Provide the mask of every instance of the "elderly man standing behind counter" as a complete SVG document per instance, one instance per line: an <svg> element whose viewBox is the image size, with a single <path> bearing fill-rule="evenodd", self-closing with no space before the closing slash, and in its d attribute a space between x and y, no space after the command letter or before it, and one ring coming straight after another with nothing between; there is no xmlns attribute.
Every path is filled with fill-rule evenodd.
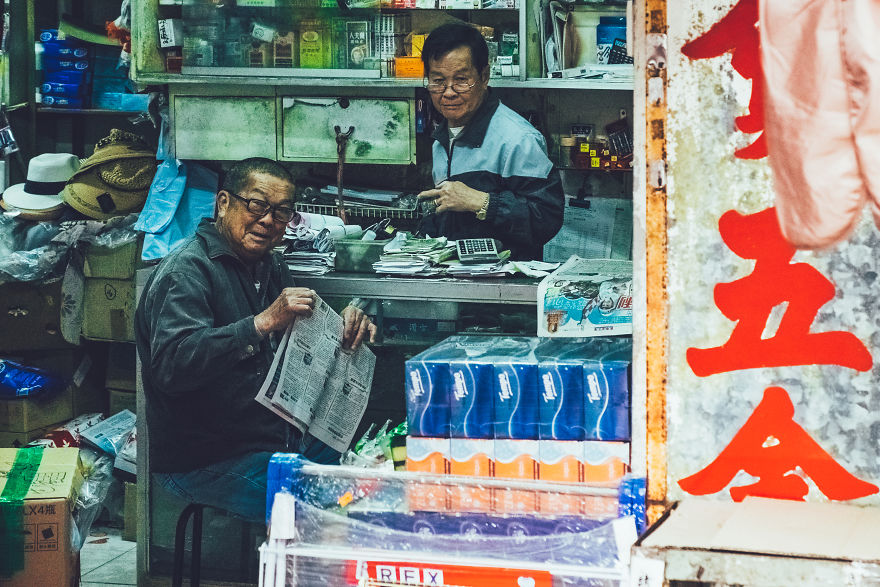
<svg viewBox="0 0 880 587"><path fill-rule="evenodd" d="M490 72L486 42L476 27L455 23L440 26L430 33L423 46L422 55L426 73L426 86L435 107L446 120L433 134L433 179L436 187L419 193L420 198L433 200L437 210L424 218L419 230L433 237L444 236L450 239L491 237L499 240L510 250L512 259L542 259L542 246L559 231L563 221L564 196L559 173L547 156L544 137L523 118L499 102L488 87Z"/></svg>
<svg viewBox="0 0 880 587"><path fill-rule="evenodd" d="M339 454L311 437L301 438L296 429L254 400L270 366L277 339L298 316L310 316L315 302L315 291L295 287L283 259L271 250L280 243L286 226L294 214L292 180L286 169L272 160L254 158L232 165L217 196L217 222L203 221L195 235L167 257L149 279L135 315L136 345L141 359L150 441L150 470L159 483L184 499L219 507L256 522L265 518L267 466L273 451L299 452L315 462L338 462ZM372 340L376 328L360 309L349 306L344 311L343 346L357 347L368 334Z"/></svg>

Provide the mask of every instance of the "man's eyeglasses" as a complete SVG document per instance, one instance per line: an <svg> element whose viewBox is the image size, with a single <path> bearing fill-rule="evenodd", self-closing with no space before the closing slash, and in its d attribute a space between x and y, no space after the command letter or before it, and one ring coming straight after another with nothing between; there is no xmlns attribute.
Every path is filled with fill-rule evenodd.
<svg viewBox="0 0 880 587"><path fill-rule="evenodd" d="M247 210L254 215L261 218L271 211L273 220L280 223L289 223L296 213L296 211L293 207L283 204L274 206L269 204L263 200L245 198L233 192L226 190L231 196L245 203Z"/></svg>
<svg viewBox="0 0 880 587"><path fill-rule="evenodd" d="M449 84L442 82L434 82L424 78L424 86L431 94L442 94L446 91L447 87L451 87L454 92L458 94L462 94L471 91L477 82L475 81L470 83L466 80L454 80Z"/></svg>

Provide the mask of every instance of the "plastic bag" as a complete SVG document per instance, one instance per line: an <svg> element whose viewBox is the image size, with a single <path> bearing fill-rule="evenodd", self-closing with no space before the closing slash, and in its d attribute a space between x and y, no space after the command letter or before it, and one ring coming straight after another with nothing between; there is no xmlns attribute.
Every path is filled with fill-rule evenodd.
<svg viewBox="0 0 880 587"><path fill-rule="evenodd" d="M91 527L103 508L109 491L114 484L121 485L113 476L113 457L90 449L80 448L80 455L84 480L77 495L72 514L74 522L74 530L72 534L72 539L74 547L79 550L90 533Z"/></svg>
<svg viewBox="0 0 880 587"><path fill-rule="evenodd" d="M0 359L0 399L9 399L31 397L38 395L43 396L57 393L63 390L65 386L65 380L44 370L19 364L8 360Z"/></svg>
<svg viewBox="0 0 880 587"><path fill-rule="evenodd" d="M68 253L68 247L54 243L53 229L45 227L50 223L42 223L35 225L21 222L5 214L0 214L0 284L9 281L32 281L42 279L54 274L60 274Z"/></svg>

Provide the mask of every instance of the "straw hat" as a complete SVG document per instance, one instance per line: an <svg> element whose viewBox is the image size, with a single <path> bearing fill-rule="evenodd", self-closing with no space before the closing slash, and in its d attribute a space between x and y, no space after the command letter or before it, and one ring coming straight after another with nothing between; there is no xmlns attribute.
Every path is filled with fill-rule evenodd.
<svg viewBox="0 0 880 587"><path fill-rule="evenodd" d="M145 201L157 167L155 153L141 136L114 128L108 137L101 139L96 145L94 154L83 162L79 170L68 182L62 195L65 202L83 214L96 219L103 220L140 209Z"/></svg>
<svg viewBox="0 0 880 587"><path fill-rule="evenodd" d="M19 211L19 218L31 220L51 220L60 216L64 208L61 193L66 183L80 168L80 161L75 155L64 153L48 153L34 157L29 161L26 182L11 186L4 191L0 204L4 209Z"/></svg>

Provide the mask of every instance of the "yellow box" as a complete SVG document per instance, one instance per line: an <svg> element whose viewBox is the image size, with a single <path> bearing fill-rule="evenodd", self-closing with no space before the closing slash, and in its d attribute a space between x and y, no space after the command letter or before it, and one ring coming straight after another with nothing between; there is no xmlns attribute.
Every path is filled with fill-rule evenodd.
<svg viewBox="0 0 880 587"><path fill-rule="evenodd" d="M395 77L404 78L420 78L424 77L424 66L421 57L395 57Z"/></svg>

